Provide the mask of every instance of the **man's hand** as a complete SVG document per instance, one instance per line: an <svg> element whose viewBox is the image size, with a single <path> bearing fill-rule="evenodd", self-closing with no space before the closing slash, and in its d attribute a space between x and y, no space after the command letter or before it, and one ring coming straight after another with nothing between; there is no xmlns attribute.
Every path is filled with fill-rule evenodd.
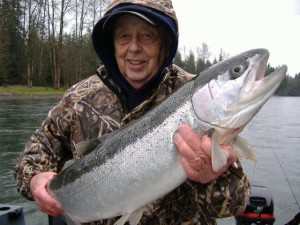
<svg viewBox="0 0 300 225"><path fill-rule="evenodd" d="M181 124L178 129L174 135L174 141L177 148L181 157L181 162L184 169L189 179L202 183L207 183L217 178L228 169L228 167L236 161L236 155L232 149L229 145L223 146L222 147L224 151L228 151L229 157L226 165L217 172L213 171L212 167L211 156L211 139L206 135L200 136L193 131L191 127L186 124Z"/></svg>
<svg viewBox="0 0 300 225"><path fill-rule="evenodd" d="M56 173L52 172L44 172L33 176L30 182L30 187L33 197L41 211L50 215L56 216L57 215L61 214L63 211L59 202L55 199L48 193L47 188L48 184Z"/></svg>

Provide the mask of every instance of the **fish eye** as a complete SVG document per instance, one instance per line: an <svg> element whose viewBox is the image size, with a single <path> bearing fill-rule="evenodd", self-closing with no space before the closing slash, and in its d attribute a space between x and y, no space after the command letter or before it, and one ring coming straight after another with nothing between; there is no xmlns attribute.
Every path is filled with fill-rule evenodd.
<svg viewBox="0 0 300 225"><path fill-rule="evenodd" d="M231 70L230 73L231 71L231 79L235 79L242 75L245 70L245 67L242 65L236 65L238 66L234 66Z"/></svg>

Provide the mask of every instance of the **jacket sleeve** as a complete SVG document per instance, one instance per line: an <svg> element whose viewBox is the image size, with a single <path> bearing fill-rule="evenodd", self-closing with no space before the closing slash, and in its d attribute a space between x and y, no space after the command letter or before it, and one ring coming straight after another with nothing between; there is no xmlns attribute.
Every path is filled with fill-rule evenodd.
<svg viewBox="0 0 300 225"><path fill-rule="evenodd" d="M206 211L210 218L221 218L233 216L244 210L250 195L250 184L246 175L243 170L239 161L230 166L228 170L224 173L217 179L212 181L206 185L196 184L196 188L198 189L196 196L197 196L197 202L200 203L202 209Z"/></svg>
<svg viewBox="0 0 300 225"><path fill-rule="evenodd" d="M42 172L58 172L63 166L65 161L69 158L71 158L69 135L70 135L69 129L70 129L69 118L72 113L71 108L65 103L61 102L49 112L47 119L43 121L41 128L36 130L27 142L23 151L21 154L14 171L14 175L17 183L17 189L26 199L33 200L30 190L30 180L35 175Z"/></svg>

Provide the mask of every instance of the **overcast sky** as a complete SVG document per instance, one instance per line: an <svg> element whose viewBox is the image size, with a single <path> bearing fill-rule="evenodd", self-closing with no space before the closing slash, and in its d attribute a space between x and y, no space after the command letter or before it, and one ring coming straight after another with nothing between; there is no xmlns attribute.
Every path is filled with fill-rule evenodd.
<svg viewBox="0 0 300 225"><path fill-rule="evenodd" d="M201 47L203 42L207 44L212 55L218 58L221 48L231 56L253 48L267 48L270 52L270 63L274 68L285 63L288 67L288 73L293 77L296 73L300 73L300 0L173 0L173 4L179 21L179 47L183 53L183 47L185 47L188 54L190 49L196 49L196 47Z"/></svg>

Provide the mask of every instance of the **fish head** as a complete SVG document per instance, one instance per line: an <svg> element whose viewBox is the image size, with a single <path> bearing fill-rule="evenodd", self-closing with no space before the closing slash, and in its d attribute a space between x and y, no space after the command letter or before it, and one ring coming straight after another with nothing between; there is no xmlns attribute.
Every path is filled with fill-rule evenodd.
<svg viewBox="0 0 300 225"><path fill-rule="evenodd" d="M239 133L248 122L252 119L265 103L274 93L286 75L287 67L284 65L279 68L269 75L265 77L265 73L269 56L268 50L264 49L254 49L228 59L214 65L201 73L195 80L195 85L194 92L192 96L192 102L195 113L199 119L216 127L225 128L229 129L235 133Z"/></svg>

